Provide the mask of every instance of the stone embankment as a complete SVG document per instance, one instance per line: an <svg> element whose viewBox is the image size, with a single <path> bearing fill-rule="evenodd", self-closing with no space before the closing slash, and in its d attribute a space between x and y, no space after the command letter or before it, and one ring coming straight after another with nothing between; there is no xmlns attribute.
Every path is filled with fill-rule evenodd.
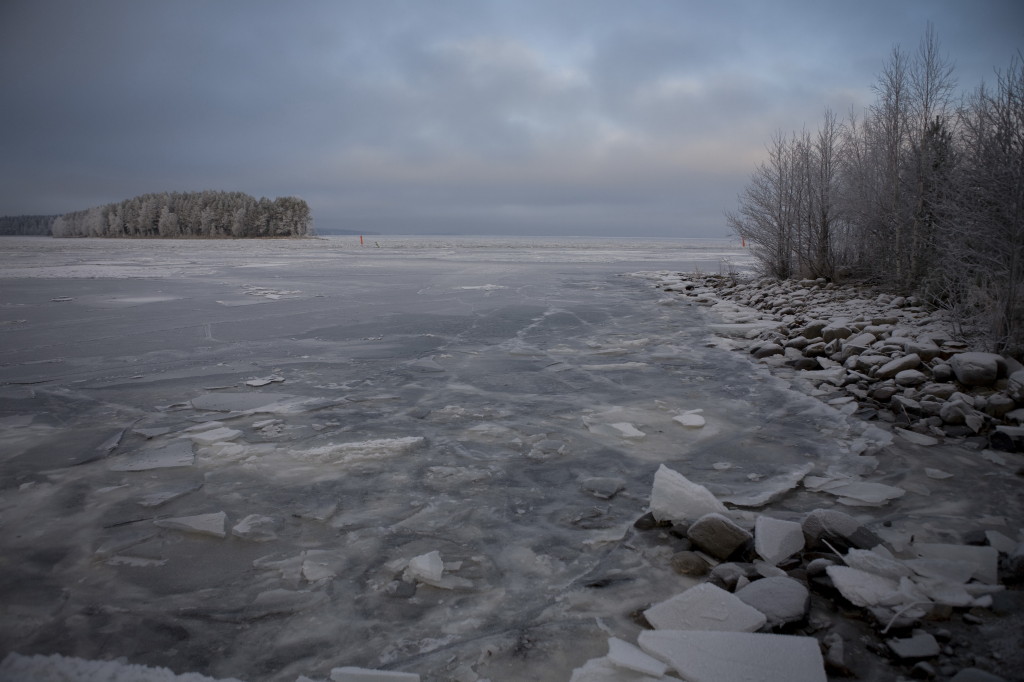
<svg viewBox="0 0 1024 682"><path fill-rule="evenodd" d="M1024 452L1024 366L1010 357L974 350L952 333L952 326L942 311L931 310L916 298L872 293L855 287L837 286L822 279L797 281L743 280L726 276L665 276L657 286L712 308L726 323L715 330L730 337L759 361L775 368L792 368L809 393L837 407L854 404L855 414L864 419L888 422L899 436L923 446L957 438L972 447L984 447L1013 452Z"/></svg>

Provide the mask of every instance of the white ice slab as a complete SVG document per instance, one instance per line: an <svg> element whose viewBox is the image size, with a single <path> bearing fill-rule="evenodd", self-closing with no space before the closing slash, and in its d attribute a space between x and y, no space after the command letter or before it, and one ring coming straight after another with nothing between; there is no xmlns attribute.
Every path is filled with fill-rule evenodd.
<svg viewBox="0 0 1024 682"><path fill-rule="evenodd" d="M756 631L767 622L764 614L743 602L734 595L710 583L701 583L680 594L653 606L644 611L644 615L652 626L660 630L705 630L747 632Z"/></svg>
<svg viewBox="0 0 1024 682"><path fill-rule="evenodd" d="M425 441L424 437L410 436L409 437L378 439L337 444L331 444L305 450L292 450L292 454L301 458L314 461L348 464L377 460L399 455L410 451L422 445Z"/></svg>
<svg viewBox="0 0 1024 682"><path fill-rule="evenodd" d="M681 474L661 464L655 475L650 502L650 510L657 520L670 520L680 522L695 520L708 513L728 513L726 507L704 486L692 482Z"/></svg>
<svg viewBox="0 0 1024 682"><path fill-rule="evenodd" d="M916 543L911 547L920 557L930 559L941 559L971 563L974 567L972 576L984 584L998 584L998 552L994 547L932 543Z"/></svg>
<svg viewBox="0 0 1024 682"><path fill-rule="evenodd" d="M117 462L109 468L113 471L144 471L164 468L187 467L194 465L195 457L191 443L184 441L176 441L164 447L152 450L145 450L137 452Z"/></svg>
<svg viewBox="0 0 1024 682"><path fill-rule="evenodd" d="M286 394L258 392L218 392L200 396L191 400L191 405L196 409L223 412L230 412L254 410L294 396Z"/></svg>
<svg viewBox="0 0 1024 682"><path fill-rule="evenodd" d="M214 513L154 520L154 524L159 527L221 538L225 537L226 513L222 511Z"/></svg>
<svg viewBox="0 0 1024 682"><path fill-rule="evenodd" d="M891 606L903 602L905 598L900 591L899 585L895 580L858 569L842 566L827 566L826 571L837 589L849 601L855 605L863 607L880 606Z"/></svg>
<svg viewBox="0 0 1024 682"><path fill-rule="evenodd" d="M405 575L411 579L429 583L437 583L441 581L444 569L444 564L439 552L435 550L428 553L417 556L410 560Z"/></svg>
<svg viewBox="0 0 1024 682"><path fill-rule="evenodd" d="M665 663L645 653L636 646L618 638L612 637L608 641L609 648L608 659L617 666L657 678L665 674L667 667Z"/></svg>
<svg viewBox="0 0 1024 682"><path fill-rule="evenodd" d="M11 653L0 662L0 680L49 681L63 681L156 682L241 682L235 678L212 678L193 672L178 675L166 668L132 664L118 660L88 660L55 654L47 656L40 655L28 656Z"/></svg>
<svg viewBox="0 0 1024 682"><path fill-rule="evenodd" d="M242 435L242 431L225 427L221 427L187 434L187 437L196 444L202 446L208 446L217 443L231 441Z"/></svg>
<svg viewBox="0 0 1024 682"><path fill-rule="evenodd" d="M765 516L759 516L755 523L755 552L771 565L776 565L803 549L805 542L801 524L794 522L777 519Z"/></svg>
<svg viewBox="0 0 1024 682"><path fill-rule="evenodd" d="M700 632L672 630L642 631L638 640L642 649L666 662L688 682L775 682L782 680L789 682L825 682L827 678L818 642L815 638L772 634L724 632Z"/></svg>
<svg viewBox="0 0 1024 682"><path fill-rule="evenodd" d="M616 665L607 656L588 660L584 665L573 670L569 682L670 682L678 678L660 677L652 677L645 674L625 669Z"/></svg>
<svg viewBox="0 0 1024 682"><path fill-rule="evenodd" d="M700 428L704 426L706 422L704 417L694 412L689 412L673 417L673 420L683 426L689 428Z"/></svg>
<svg viewBox="0 0 1024 682"><path fill-rule="evenodd" d="M420 675L413 673L377 670L347 666L331 669L330 680L334 682L420 682Z"/></svg>

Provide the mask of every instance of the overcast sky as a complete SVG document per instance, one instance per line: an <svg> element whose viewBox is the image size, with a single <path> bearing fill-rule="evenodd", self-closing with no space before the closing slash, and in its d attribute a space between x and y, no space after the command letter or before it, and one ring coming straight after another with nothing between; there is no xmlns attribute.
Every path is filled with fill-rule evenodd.
<svg viewBox="0 0 1024 682"><path fill-rule="evenodd" d="M843 114L873 101L871 86L895 44L914 52L930 20L964 90L992 80L1024 45L1024 3L1019 0L715 0L710 2L654 0L422 0L308 1L208 0L1 0L0 16L0 215L62 213L150 192L223 189L270 197L296 195L310 202L316 227L384 233L727 236L723 210L732 207L772 133L815 127L825 106Z"/></svg>

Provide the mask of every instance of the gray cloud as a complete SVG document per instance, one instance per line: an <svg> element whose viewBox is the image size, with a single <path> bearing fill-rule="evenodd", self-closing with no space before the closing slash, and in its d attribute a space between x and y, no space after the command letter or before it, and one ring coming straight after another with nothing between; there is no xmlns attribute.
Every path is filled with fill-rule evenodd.
<svg viewBox="0 0 1024 682"><path fill-rule="evenodd" d="M0 214L62 212L152 191L215 188L272 196L294 194L309 200L318 225L391 232L615 233L623 231L685 236L725 235L722 209L730 207L773 131L815 125L824 106L843 112L871 101L870 86L893 44L914 50L928 20L933 22L967 89L1008 63L1019 45L1024 13L1017 2L867 2L841 4L799 1L768 3L740 0L703 4L652 0L628 4L603 0L567 0L557 3L491 1L273 2L177 0L172 3L140 3L133 0L9 0L0 9L0 75L5 101L0 117Z"/></svg>

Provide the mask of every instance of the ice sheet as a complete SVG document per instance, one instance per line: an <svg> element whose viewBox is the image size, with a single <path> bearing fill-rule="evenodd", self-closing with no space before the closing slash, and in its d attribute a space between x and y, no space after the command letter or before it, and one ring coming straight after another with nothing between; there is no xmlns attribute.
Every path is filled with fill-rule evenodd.
<svg viewBox="0 0 1024 682"><path fill-rule="evenodd" d="M0 515L7 532L0 537L0 555L11 559L0 583L0 652L71 654L249 680L327 679L336 667L413 671L428 679L455 679L460 668L489 679L565 680L586 661L606 655L608 636L637 641L630 614L681 590L680 579L631 529L648 505L654 474L662 464L703 485L720 500L759 506L758 513L808 511L835 497L800 486L803 477L869 476L879 433L753 367L745 355L707 345L709 315L683 300L667 307L640 271L713 269L724 250L659 244L448 239L381 239L382 248L361 249L343 240L233 242L10 239L1 257L0 320L25 320L3 328L5 362L0 368ZM974 456L971 467L987 466L989 495L941 498L907 494L868 511L890 514L894 531L937 542L964 520L997 515L1023 525L1000 488L1015 470ZM935 481L898 441L889 446L886 485L915 477L935 487L960 481L968 468L940 445L927 449L928 465L955 475ZM437 586L404 574L412 559L437 552L444 566ZM687 429L674 418L700 409L705 426ZM250 387L244 382L272 377L285 379ZM174 466L125 468L126 461ZM259 305L222 305L245 298Z"/></svg>

